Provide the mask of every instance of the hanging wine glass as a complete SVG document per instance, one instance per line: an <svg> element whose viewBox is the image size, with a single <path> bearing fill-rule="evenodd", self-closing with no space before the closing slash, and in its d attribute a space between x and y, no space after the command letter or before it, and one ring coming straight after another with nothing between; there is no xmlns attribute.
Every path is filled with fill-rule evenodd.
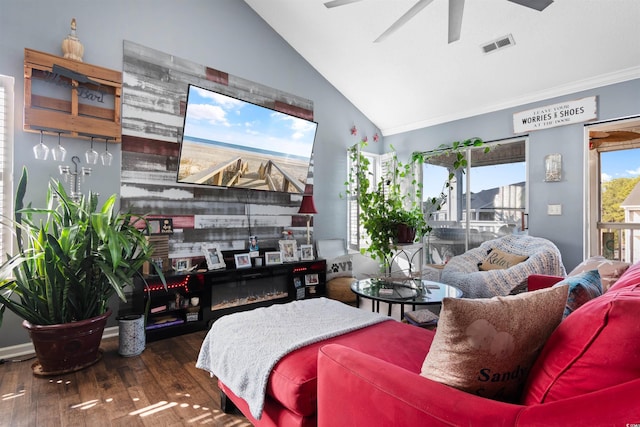
<svg viewBox="0 0 640 427"><path fill-rule="evenodd" d="M93 147L94 138L92 135L91 140L91 144L90 149L88 149L85 153L86 162L89 164L97 164L98 158L99 158L99 154Z"/></svg>
<svg viewBox="0 0 640 427"><path fill-rule="evenodd" d="M61 145L61 132L57 132L58 134L58 145L52 149L52 156L55 161L59 161L62 162L65 160L66 156L66 149L62 146Z"/></svg>
<svg viewBox="0 0 640 427"><path fill-rule="evenodd" d="M103 166L111 166L113 158L113 156L108 150L108 142L109 138L105 136L105 151L100 155L101 161Z"/></svg>
<svg viewBox="0 0 640 427"><path fill-rule="evenodd" d="M48 156L50 150L49 150L48 146L43 143L43 132L41 129L40 134L40 140L39 144L35 145L33 148L34 155L36 159L41 160L46 160Z"/></svg>

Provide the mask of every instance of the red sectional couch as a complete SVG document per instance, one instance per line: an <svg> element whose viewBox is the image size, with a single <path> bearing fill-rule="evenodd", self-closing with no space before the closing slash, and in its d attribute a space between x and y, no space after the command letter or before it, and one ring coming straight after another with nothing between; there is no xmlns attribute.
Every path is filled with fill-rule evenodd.
<svg viewBox="0 0 640 427"><path fill-rule="evenodd" d="M323 346L320 350L318 362L318 425L322 427L347 426L479 425L506 426L565 426L569 425L622 426L640 423L640 264L635 264L605 294L590 301L569 315L555 330L545 345L531 370L520 404L510 404L478 397L420 376L420 369L409 370L345 346L334 344ZM552 285L563 278L531 276L531 289ZM425 356L414 362L420 364Z"/></svg>
<svg viewBox="0 0 640 427"><path fill-rule="evenodd" d="M635 264L606 293L581 307L564 320L550 337L530 373L521 404L504 403L475 396L420 376L421 367L434 337L435 332L394 321L384 322L299 349L282 358L273 369L268 385L263 414L259 421L252 417L245 402L219 381L220 389L256 426L399 426L432 425L507 426L628 425L640 422L640 264ZM550 286L563 278L550 276L531 276L529 285L532 290Z"/></svg>

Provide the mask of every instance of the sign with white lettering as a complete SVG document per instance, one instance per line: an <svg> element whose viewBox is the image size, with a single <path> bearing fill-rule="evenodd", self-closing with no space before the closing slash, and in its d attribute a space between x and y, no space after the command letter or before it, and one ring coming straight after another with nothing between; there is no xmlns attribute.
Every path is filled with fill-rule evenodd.
<svg viewBox="0 0 640 427"><path fill-rule="evenodd" d="M597 113L596 96L589 97L536 108L518 113L514 113L513 117L514 133L521 133L534 130L538 130L593 120L597 119Z"/></svg>

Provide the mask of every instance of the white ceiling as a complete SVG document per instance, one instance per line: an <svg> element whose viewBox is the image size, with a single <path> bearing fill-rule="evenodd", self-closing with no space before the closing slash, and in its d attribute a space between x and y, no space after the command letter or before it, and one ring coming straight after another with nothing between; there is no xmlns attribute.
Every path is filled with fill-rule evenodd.
<svg viewBox="0 0 640 427"><path fill-rule="evenodd" d="M381 42L373 43L388 27L419 0L365 0L329 9L324 6L325 0L244 0L284 39L379 128L383 135L389 135L617 82L640 78L640 0L556 0L541 12L504 0L466 0L460 40L447 44L448 0L435 0L397 31ZM513 36L516 44L486 55L480 46L509 34Z"/></svg>

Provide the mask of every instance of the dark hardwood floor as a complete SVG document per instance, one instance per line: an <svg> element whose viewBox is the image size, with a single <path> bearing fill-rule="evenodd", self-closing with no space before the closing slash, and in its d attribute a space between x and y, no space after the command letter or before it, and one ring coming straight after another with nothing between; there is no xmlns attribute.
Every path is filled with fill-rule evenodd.
<svg viewBox="0 0 640 427"><path fill-rule="evenodd" d="M149 343L141 355L127 358L118 355L118 338L104 338L101 347L104 355L99 362L78 372L52 377L38 377L33 375L31 367L34 360L19 362L6 362L0 366L0 426L50 427L63 426L151 426L155 427L193 425L226 426L248 426L252 425L241 415L227 415L220 410L220 398L216 380L206 372L195 367L198 351L207 331L203 331Z"/></svg>

